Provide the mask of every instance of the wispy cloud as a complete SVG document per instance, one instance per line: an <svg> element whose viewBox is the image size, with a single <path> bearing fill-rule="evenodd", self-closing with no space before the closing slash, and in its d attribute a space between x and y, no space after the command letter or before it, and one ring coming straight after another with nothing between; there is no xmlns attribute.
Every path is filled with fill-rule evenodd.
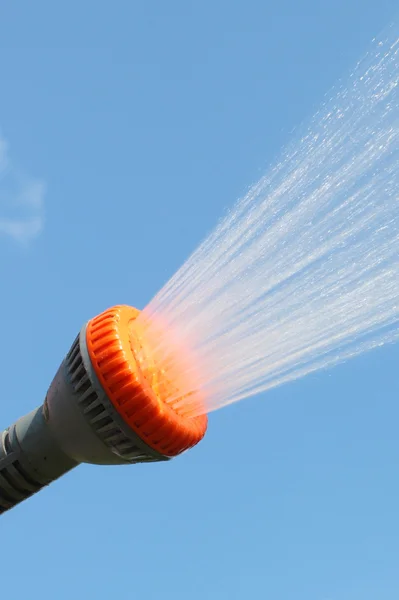
<svg viewBox="0 0 399 600"><path fill-rule="evenodd" d="M0 134L0 237L7 236L20 243L26 244L34 239L42 232L44 224L44 200L46 189L44 181L30 177L22 173L17 166L10 159L7 140Z"/></svg>

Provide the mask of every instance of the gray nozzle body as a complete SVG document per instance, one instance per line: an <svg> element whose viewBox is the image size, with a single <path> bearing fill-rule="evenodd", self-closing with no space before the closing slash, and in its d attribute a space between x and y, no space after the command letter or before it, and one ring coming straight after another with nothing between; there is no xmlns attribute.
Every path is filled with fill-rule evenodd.
<svg viewBox="0 0 399 600"><path fill-rule="evenodd" d="M42 406L20 419L8 429L3 432L0 441L0 514L11 508L35 493L79 464L68 456L60 449L45 420Z"/></svg>
<svg viewBox="0 0 399 600"><path fill-rule="evenodd" d="M75 467L82 462L105 465L163 461L169 459L146 445L119 415L106 395L92 367L86 344L86 327L84 327L60 367L48 391L44 404L19 420L0 435L0 514L10 509Z"/></svg>

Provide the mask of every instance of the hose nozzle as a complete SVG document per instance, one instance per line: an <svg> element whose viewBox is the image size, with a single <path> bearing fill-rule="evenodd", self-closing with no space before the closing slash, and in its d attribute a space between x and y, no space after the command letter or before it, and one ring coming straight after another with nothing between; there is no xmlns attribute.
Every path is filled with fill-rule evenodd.
<svg viewBox="0 0 399 600"><path fill-rule="evenodd" d="M127 464L168 460L193 447L204 437L207 427L207 415L191 416L194 407L198 415L201 397L195 378L195 365L187 352L174 338L173 333L157 319L157 323L130 306L115 306L95 317L84 326L61 365L49 389L44 404L5 430L0 438L0 513L9 509L83 462L95 464Z"/></svg>

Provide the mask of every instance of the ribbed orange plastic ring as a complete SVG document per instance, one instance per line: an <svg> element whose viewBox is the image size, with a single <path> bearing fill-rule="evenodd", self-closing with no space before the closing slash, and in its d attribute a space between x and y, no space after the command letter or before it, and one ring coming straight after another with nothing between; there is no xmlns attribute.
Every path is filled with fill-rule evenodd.
<svg viewBox="0 0 399 600"><path fill-rule="evenodd" d="M205 435L208 421L207 416L188 417L179 415L155 393L139 367L131 343L130 326L140 313L137 309L129 306L114 306L91 320L87 325L86 336L88 351L95 372L103 388L116 410L124 420L148 446L166 456L173 457L196 445Z"/></svg>

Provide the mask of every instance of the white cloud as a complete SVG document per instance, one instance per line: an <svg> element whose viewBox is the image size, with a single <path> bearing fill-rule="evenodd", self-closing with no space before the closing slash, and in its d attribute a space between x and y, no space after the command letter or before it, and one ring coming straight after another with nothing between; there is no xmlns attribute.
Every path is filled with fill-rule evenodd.
<svg viewBox="0 0 399 600"><path fill-rule="evenodd" d="M17 167L10 159L7 141L0 135L0 237L6 236L12 238L16 241L24 244L30 242L42 232L44 224L44 199L46 187L44 182L21 173Z"/></svg>

